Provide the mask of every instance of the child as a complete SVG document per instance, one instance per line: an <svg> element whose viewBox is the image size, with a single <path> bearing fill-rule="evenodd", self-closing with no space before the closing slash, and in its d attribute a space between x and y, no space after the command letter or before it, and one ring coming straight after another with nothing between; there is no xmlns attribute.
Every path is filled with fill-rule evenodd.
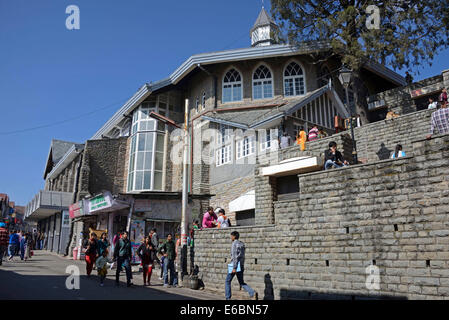
<svg viewBox="0 0 449 320"><path fill-rule="evenodd" d="M107 264L110 262L108 258L107 257L108 252L106 249L102 254L96 261L96 265L98 274L100 277L100 286L104 286L104 279L106 278L107 272Z"/></svg>

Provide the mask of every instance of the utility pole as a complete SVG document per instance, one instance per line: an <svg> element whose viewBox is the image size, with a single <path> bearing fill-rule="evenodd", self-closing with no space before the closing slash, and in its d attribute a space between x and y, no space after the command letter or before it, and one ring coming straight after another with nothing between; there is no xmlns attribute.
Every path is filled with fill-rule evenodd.
<svg viewBox="0 0 449 320"><path fill-rule="evenodd" d="M188 195L188 186L189 182L188 175L188 165L189 143L188 120L189 122L189 100L185 98L185 114L184 121L183 152L183 174L182 197L182 202L181 225L181 265L182 271L181 278L182 280L187 273L187 217Z"/></svg>

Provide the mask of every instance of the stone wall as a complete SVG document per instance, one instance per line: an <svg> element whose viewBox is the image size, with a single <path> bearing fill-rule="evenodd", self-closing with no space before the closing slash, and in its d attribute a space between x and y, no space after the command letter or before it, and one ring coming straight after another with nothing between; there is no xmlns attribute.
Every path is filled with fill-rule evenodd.
<svg viewBox="0 0 449 320"><path fill-rule="evenodd" d="M291 299L335 298L348 299L370 298L433 299L449 299L449 170L449 135L442 135L430 140L419 140L412 143L414 156L395 160L388 160L299 176L300 194L298 199L273 203L275 225L200 231L195 234L195 262L199 267L206 287L224 292L224 282L230 257L230 247L229 232L237 229L246 245L245 281L258 291L260 298ZM371 266L376 266L380 273L380 290L368 290L366 286L367 270ZM256 203L259 208L271 197L270 192L262 192ZM238 293L238 285L236 280L233 285L234 293ZM266 183L257 177L255 183Z"/></svg>
<svg viewBox="0 0 449 320"><path fill-rule="evenodd" d="M89 194L93 196L104 191L109 191L114 194L122 193L126 185L125 178L127 169L126 164L126 158L128 141L127 137L113 139L91 140L86 141L82 166L79 184L79 193L78 197L80 199Z"/></svg>

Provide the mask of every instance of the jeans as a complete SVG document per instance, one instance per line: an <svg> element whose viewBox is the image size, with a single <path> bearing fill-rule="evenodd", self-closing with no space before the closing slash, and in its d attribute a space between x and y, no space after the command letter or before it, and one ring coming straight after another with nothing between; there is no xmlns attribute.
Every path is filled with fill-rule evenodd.
<svg viewBox="0 0 449 320"><path fill-rule="evenodd" d="M251 298L254 296L255 292L251 287L244 282L243 275L243 269L242 271L234 273L228 273L225 284L225 295L227 300L229 300L230 299L232 295L231 290L231 283L235 275L237 276L238 281L240 285L244 290L248 292L248 293Z"/></svg>
<svg viewBox="0 0 449 320"><path fill-rule="evenodd" d="M9 244L8 249L8 254L11 259L15 254L16 252L16 245L14 244Z"/></svg>
<svg viewBox="0 0 449 320"><path fill-rule="evenodd" d="M325 170L327 170L333 167L338 168L340 168L346 166L345 164L340 165L331 160L327 160L325 164Z"/></svg>
<svg viewBox="0 0 449 320"><path fill-rule="evenodd" d="M127 280L127 284L129 284L131 282L132 276L131 268L130 259L126 257L127 258L122 257L118 257L117 261L116 278L116 282L118 283L119 281L120 273L122 269L122 265L124 266L126 273Z"/></svg>
<svg viewBox="0 0 449 320"><path fill-rule="evenodd" d="M164 280L164 285L172 285L174 281L174 260L168 259L167 256L164 260L164 272L163 276ZM170 270L170 281L169 283L169 279L168 270Z"/></svg>
<svg viewBox="0 0 449 320"><path fill-rule="evenodd" d="M7 247L5 246L0 245L0 266L2 263L3 257L7 249Z"/></svg>

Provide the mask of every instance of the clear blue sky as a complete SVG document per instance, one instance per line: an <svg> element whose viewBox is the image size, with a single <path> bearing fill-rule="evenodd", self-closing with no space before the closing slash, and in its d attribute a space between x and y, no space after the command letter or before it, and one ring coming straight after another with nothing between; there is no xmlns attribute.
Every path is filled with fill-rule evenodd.
<svg viewBox="0 0 449 320"><path fill-rule="evenodd" d="M19 205L26 205L44 184L43 173L50 144L52 138L82 143L91 137L128 98L144 83L165 78L190 56L199 53L250 46L249 31L256 19L261 7L261 0L190 0L157 1L151 0L107 1L103 0L41 0L37 1L21 0L0 0L0 157L0 193L7 193ZM432 67L423 66L415 80L433 76L448 68L449 49L439 54ZM79 6L81 14L81 29L69 31L65 25L67 6L73 4ZM4 134L10 132L54 123L79 116L102 108L102 110L75 120L44 128L13 134ZM269 11L269 1L265 0L265 6Z"/></svg>

